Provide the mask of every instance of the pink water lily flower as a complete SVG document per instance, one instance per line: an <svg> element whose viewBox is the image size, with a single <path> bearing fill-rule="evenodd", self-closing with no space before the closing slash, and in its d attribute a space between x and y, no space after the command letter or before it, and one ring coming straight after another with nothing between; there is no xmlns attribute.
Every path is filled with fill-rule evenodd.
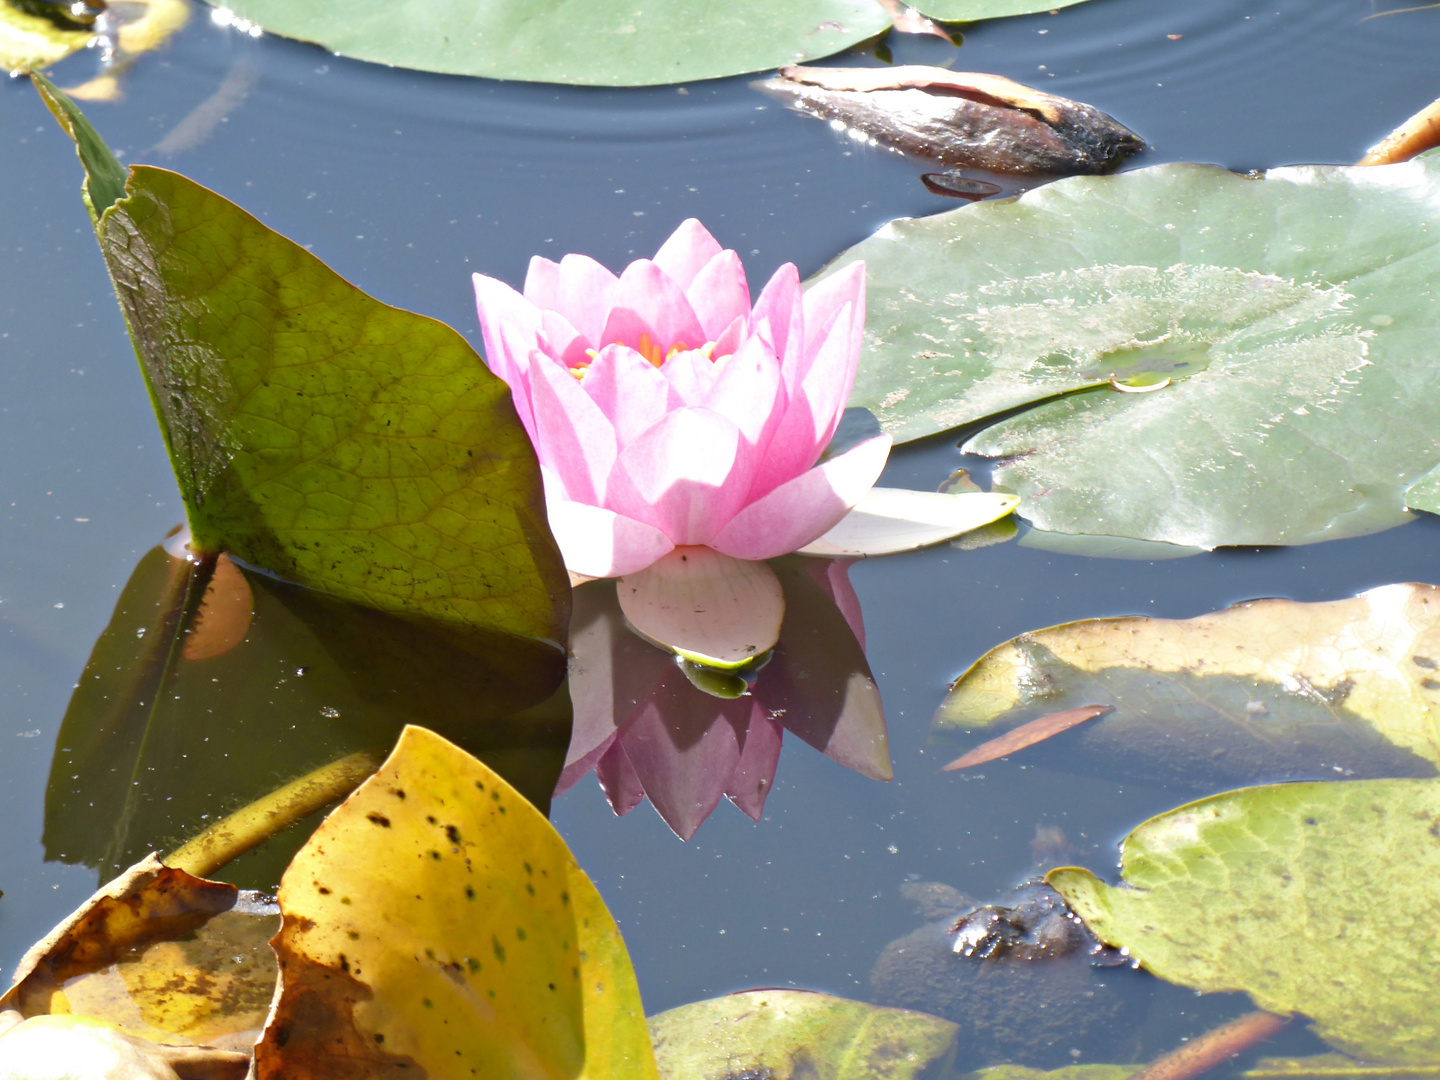
<svg viewBox="0 0 1440 1080"><path fill-rule="evenodd" d="M558 263L533 257L522 294L497 279L474 275L488 366L511 387L517 411L536 448L543 476L550 524L570 571L588 577L620 577L647 568L677 547L700 545L741 560L763 560L797 550L827 532L872 488L886 462L891 439L878 435L820 464L849 396L858 363L864 318L864 267L858 263L802 292L796 266L787 263L774 274L753 306L740 258L720 245L696 219L685 221L651 259L633 261L618 277L590 257L571 253Z"/></svg>

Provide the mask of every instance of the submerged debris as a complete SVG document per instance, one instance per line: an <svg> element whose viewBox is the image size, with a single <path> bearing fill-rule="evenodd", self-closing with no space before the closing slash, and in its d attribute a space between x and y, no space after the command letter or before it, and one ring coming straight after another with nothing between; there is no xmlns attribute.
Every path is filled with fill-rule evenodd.
<svg viewBox="0 0 1440 1080"><path fill-rule="evenodd" d="M1050 95L996 75L952 72L942 68L911 66L888 68L829 68L791 65L780 69L778 75L753 85L796 110L843 126L853 133L900 152L940 162L945 166L976 168L998 173L1045 174L1099 173L1115 167L1127 155L1145 148L1142 139L1106 114L1089 105Z"/></svg>

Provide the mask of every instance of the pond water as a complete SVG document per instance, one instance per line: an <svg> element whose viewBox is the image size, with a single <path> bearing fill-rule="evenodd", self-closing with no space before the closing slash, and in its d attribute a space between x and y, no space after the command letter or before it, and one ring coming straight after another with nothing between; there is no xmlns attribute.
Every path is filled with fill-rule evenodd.
<svg viewBox="0 0 1440 1080"><path fill-rule="evenodd" d="M496 83L373 67L271 36L256 39L213 24L199 4L187 29L161 54L143 57L123 79L125 101L87 111L122 159L167 165L225 194L383 301L441 318L480 345L468 275L477 270L518 284L530 255L583 251L614 267L653 251L683 217L695 216L744 257L752 284L790 260L806 275L892 218L953 208L917 182L922 164L854 142L755 93L744 78L626 92ZM1037 827L1062 829L1070 859L1114 878L1117 840L1143 819L1201 793L1014 758L962 775L938 773L953 747L932 741L928 724L948 682L986 650L1018 633L1071 619L1132 613L1187 617L1261 595L1323 601L1394 581L1440 581L1440 521L1425 517L1390 533L1305 548L1224 551L1178 559L1096 559L1012 543L970 552L942 547L858 564L850 573L864 613L868 657L886 706L895 779L883 785L844 770L791 738L761 823L723 804L690 842L682 844L648 806L617 820L591 776L555 802L552 818L620 921L650 1012L743 987L798 985L866 999L871 969L886 944L921 923L899 890L906 881L941 881L988 900L1030 875ZM179 498L82 203L74 152L23 79L0 87L0 207L0 516L0 821L0 963L5 966L96 886L94 870L43 859L44 797L61 718L90 650L138 558L182 518ZM1440 9L1377 18L1365 1L1097 0L1055 13L973 26L959 51L935 39L891 37L895 60L993 72L1100 106L1150 142L1131 167L1185 159L1243 170L1306 162L1348 162L1435 95ZM964 461L951 436L896 451L882 483L931 490ZM1152 1051L1246 1006L1237 1000L1199 1007L1172 993L1152 1009ZM61 86L87 75L94 59L80 55L58 69ZM181 121L218 93L210 127ZM1122 1060L1087 1043L1082 1060ZM1314 1048L1302 1031L1286 1037L1295 1052ZM835 62L875 63L863 50Z"/></svg>

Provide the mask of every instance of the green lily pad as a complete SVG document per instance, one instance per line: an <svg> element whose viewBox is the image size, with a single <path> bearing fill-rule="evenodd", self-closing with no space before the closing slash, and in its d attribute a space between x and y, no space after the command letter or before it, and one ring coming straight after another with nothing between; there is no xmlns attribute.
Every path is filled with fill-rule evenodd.
<svg viewBox="0 0 1440 1080"><path fill-rule="evenodd" d="M723 5L686 0L652 0L642 5L623 0L442 0L423 5L399 5L383 0L315 0L300 5L284 0L227 0L226 8L274 33L316 43L337 54L406 68L500 79L605 86L648 86L732 76L832 55L890 30L892 18L877 0L731 0ZM913 7L939 20L972 20L1050 10L1079 0L1049 3L1032 0L922 0Z"/></svg>
<svg viewBox="0 0 1440 1080"><path fill-rule="evenodd" d="M1197 783L1317 775L1338 768L1360 776L1433 776L1440 763L1440 738L1433 720L1440 708L1440 588L1424 583L1380 586L1348 600L1308 603L1279 599L1252 601L1186 621L1135 617L1078 621L1022 635L988 652L957 679L933 720L935 731L1007 731L1041 717L1086 706L1111 706L1114 710L1065 736L1067 756L1079 752L1120 771L1158 776L1168 782Z"/></svg>
<svg viewBox="0 0 1440 1080"><path fill-rule="evenodd" d="M868 265L867 341L851 403L875 411L884 429L903 441L1022 410L971 437L964 449L999 458L993 486L1023 496L1021 514L1042 530L1154 540L1190 546L1305 543L1378 531L1407 521L1405 489L1440 463L1440 396L1432 391L1440 348L1440 300L1430 286L1440 273L1440 153L1391 167L1284 167L1256 179L1201 165L1166 165L1116 176L1067 178L1013 199L890 224L840 257L827 273L860 258Z"/></svg>
<svg viewBox="0 0 1440 1080"><path fill-rule="evenodd" d="M1343 1053L1371 1062L1428 1064L1440 1061L1440 1016L1434 1008L1434 988L1440 973L1440 889L1440 780L1375 780L1277 785L1238 790L1184 806L1145 822L1124 840L1121 854L1122 886L1107 885L1085 870L1065 867L1046 876L1093 932L1110 945L1123 948L1156 976L1205 992L1246 991L1261 1009L1280 1014L1300 1013L1312 1019L1316 1033Z"/></svg>
<svg viewBox="0 0 1440 1080"><path fill-rule="evenodd" d="M569 596L568 579L546 521L538 464L506 388L458 333L438 321L382 304L339 277L321 261L227 200L176 173L141 165L130 168L123 197L113 202L114 160L74 105L46 82L39 85L78 142L100 242L161 426L198 550L224 551L291 581L391 614L419 618L462 634L489 633L555 644L565 639Z"/></svg>
<svg viewBox="0 0 1440 1080"><path fill-rule="evenodd" d="M714 1080L740 1076L769 1077L778 1080L908 1080L921 1076L953 1076L956 1025L920 1012L880 1007L806 990L769 989L743 992L683 1006L654 1016L649 1022L661 1080Z"/></svg>

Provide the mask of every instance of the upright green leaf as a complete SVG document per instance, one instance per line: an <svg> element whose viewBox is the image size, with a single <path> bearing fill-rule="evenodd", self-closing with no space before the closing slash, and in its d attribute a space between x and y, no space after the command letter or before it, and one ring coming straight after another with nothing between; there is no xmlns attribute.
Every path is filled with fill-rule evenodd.
<svg viewBox="0 0 1440 1080"><path fill-rule="evenodd" d="M1084 869L1053 870L1047 878L1095 934L1108 944L1123 948L1159 977L1206 992L1247 991L1259 1007L1278 1014L1300 1013L1312 1019L1316 1033L1345 1053L1370 1062L1422 1064L1440 1063L1440 1017L1433 1000L1440 973L1440 888L1440 780L1376 780L1280 785L1243 789L1192 803L1152 819L1133 831L1121 846L1123 885L1109 886Z"/></svg>
<svg viewBox="0 0 1440 1080"><path fill-rule="evenodd" d="M885 429L904 441L1022 410L971 437L966 450L998 458L993 486L1023 496L1020 514L1042 530L1165 541L1188 546L1304 543L1372 532L1405 522L1405 489L1440 462L1440 397L1432 389L1440 355L1440 299L1431 286L1440 271L1440 153L1392 167L1284 167L1257 179L1202 165L1166 165L1110 177L1065 179L1012 199L889 224L838 259L828 273L859 258L868 265L867 338L852 403L873 409Z"/></svg>
<svg viewBox="0 0 1440 1080"><path fill-rule="evenodd" d="M35 72L30 76L42 99L57 121L76 143L77 154L87 174L82 187L83 196L95 222L113 204L124 197L128 172L73 101L42 74Z"/></svg>
<svg viewBox="0 0 1440 1080"><path fill-rule="evenodd" d="M281 577L390 614L417 617L466 635L480 632L562 642L568 615L568 579L546 522L537 461L505 387L457 332L440 322L382 304L340 278L316 257L215 193L173 172L135 165L120 199L101 212L96 231L152 397L199 550L226 550ZM76 136L99 209L115 178L78 111L51 87L45 91Z"/></svg>

